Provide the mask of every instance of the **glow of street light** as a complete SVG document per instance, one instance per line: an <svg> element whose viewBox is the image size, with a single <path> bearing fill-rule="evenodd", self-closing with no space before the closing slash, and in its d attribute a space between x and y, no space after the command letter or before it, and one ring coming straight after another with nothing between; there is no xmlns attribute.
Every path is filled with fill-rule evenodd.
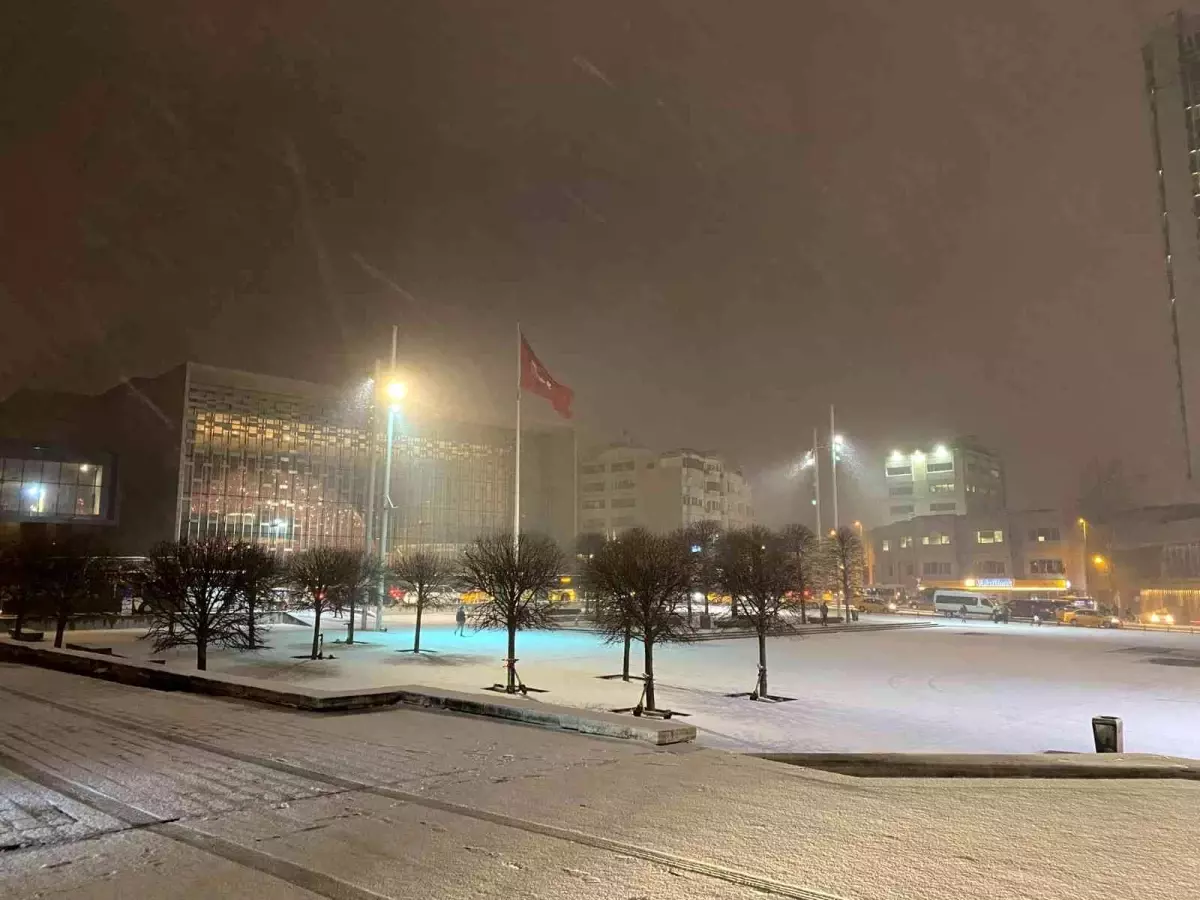
<svg viewBox="0 0 1200 900"><path fill-rule="evenodd" d="M924 461L926 455L920 450L916 450L910 455L910 459L914 461Z"/></svg>
<svg viewBox="0 0 1200 900"><path fill-rule="evenodd" d="M896 463L902 462L904 458L902 453L898 450L892 450L889 458L889 462Z"/></svg>
<svg viewBox="0 0 1200 900"><path fill-rule="evenodd" d="M1093 564L1098 567L1100 567L1104 565L1106 561L1105 556L1098 554L1093 557Z"/></svg>
<svg viewBox="0 0 1200 900"><path fill-rule="evenodd" d="M407 384L401 381L390 381L386 387L386 394L389 399L395 401L403 400L407 396L408 390Z"/></svg>
<svg viewBox="0 0 1200 900"><path fill-rule="evenodd" d="M833 442L835 446L841 446L845 440L843 435L839 434L835 434L833 438Z"/></svg>
<svg viewBox="0 0 1200 900"><path fill-rule="evenodd" d="M938 444L934 450L934 454L936 457L943 458L949 455L948 448L943 444Z"/></svg>

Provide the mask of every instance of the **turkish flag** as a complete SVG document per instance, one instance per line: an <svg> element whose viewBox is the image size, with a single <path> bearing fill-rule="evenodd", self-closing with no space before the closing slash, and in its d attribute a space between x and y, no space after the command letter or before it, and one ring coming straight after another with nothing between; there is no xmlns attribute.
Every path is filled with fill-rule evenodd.
<svg viewBox="0 0 1200 900"><path fill-rule="evenodd" d="M527 341L521 336L521 388L550 400L555 410L565 418L572 418L571 404L575 393L570 388L556 381L536 356Z"/></svg>

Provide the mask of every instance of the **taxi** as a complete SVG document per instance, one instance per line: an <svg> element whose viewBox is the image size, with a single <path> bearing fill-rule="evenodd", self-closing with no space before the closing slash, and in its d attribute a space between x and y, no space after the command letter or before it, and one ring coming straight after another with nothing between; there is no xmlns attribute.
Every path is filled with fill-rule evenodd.
<svg viewBox="0 0 1200 900"><path fill-rule="evenodd" d="M1060 623L1083 627L1110 628L1118 628L1122 625L1118 617L1091 609L1081 608L1072 608L1062 610L1059 615Z"/></svg>

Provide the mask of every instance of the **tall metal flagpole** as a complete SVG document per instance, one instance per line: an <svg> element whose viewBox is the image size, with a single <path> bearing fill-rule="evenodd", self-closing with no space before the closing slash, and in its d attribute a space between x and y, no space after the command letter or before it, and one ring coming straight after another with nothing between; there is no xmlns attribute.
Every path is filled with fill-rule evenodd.
<svg viewBox="0 0 1200 900"><path fill-rule="evenodd" d="M516 394L516 427L514 477L514 514L513 531L514 549L519 550L520 518L520 486L521 464L521 396L522 390L521 383L523 371L522 362L522 336L519 321L517 327L517 371Z"/></svg>
<svg viewBox="0 0 1200 900"><path fill-rule="evenodd" d="M823 540L824 536L821 527L821 518L820 477L818 427L813 427L813 443L812 452L814 475L814 490L816 525L816 533L818 541Z"/></svg>

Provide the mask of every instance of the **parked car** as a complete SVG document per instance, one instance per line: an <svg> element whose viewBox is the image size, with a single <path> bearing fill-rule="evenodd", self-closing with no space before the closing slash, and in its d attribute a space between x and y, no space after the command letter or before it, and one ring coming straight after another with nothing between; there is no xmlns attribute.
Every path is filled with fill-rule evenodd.
<svg viewBox="0 0 1200 900"><path fill-rule="evenodd" d="M1152 611L1142 613L1139 617L1140 624L1150 624L1175 625L1175 620L1174 615L1164 608L1160 608Z"/></svg>
<svg viewBox="0 0 1200 900"><path fill-rule="evenodd" d="M859 602L857 607L861 612L868 613L878 613L895 612L899 609L896 601L872 597L866 597Z"/></svg>
<svg viewBox="0 0 1200 900"><path fill-rule="evenodd" d="M1070 608L1062 611L1060 618L1060 623L1084 627L1111 628L1117 628L1121 627L1120 619L1116 616L1092 609L1082 608Z"/></svg>

